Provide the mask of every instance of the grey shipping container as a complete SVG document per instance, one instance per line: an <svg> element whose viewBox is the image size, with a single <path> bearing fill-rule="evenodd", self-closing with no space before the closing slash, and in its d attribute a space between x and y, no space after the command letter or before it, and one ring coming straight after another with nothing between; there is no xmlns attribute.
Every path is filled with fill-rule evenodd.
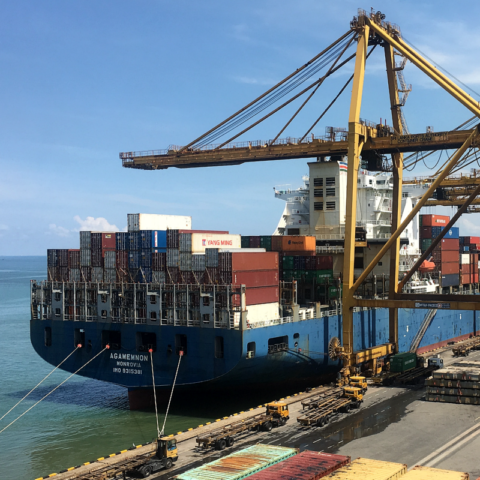
<svg viewBox="0 0 480 480"><path fill-rule="evenodd" d="M206 264L206 255L204 254L193 254L192 257L192 271L198 272L202 272L205 270Z"/></svg>
<svg viewBox="0 0 480 480"><path fill-rule="evenodd" d="M192 250L192 234L190 233L179 233L179 251L182 252L191 252Z"/></svg>
<svg viewBox="0 0 480 480"><path fill-rule="evenodd" d="M55 249L48 249L47 252L47 267L54 267L58 266L57 254L57 250Z"/></svg>
<svg viewBox="0 0 480 480"><path fill-rule="evenodd" d="M162 283L162 284L166 283L166 273L163 271L153 271L152 274L152 282L155 283Z"/></svg>
<svg viewBox="0 0 480 480"><path fill-rule="evenodd" d="M459 274L448 274L446 275L442 275L441 280L441 287L443 287L458 286L460 283Z"/></svg>
<svg viewBox="0 0 480 480"><path fill-rule="evenodd" d="M104 281L107 283L115 283L116 281L116 269L114 268L105 268L104 273Z"/></svg>
<svg viewBox="0 0 480 480"><path fill-rule="evenodd" d="M80 265L86 267L90 267L91 265L91 250L89 249L81 249L80 252Z"/></svg>
<svg viewBox="0 0 480 480"><path fill-rule="evenodd" d="M81 281L81 277L80 270L79 268L71 268L69 272L69 281L72 282L79 282Z"/></svg>
<svg viewBox="0 0 480 480"><path fill-rule="evenodd" d="M218 248L208 248L205 250L206 260L206 267L218 267Z"/></svg>
<svg viewBox="0 0 480 480"><path fill-rule="evenodd" d="M178 267L179 257L179 253L178 249L171 248L167 248L167 267Z"/></svg>
<svg viewBox="0 0 480 480"><path fill-rule="evenodd" d="M179 269L182 271L192 271L192 255L191 253L183 252L179 252L179 259L178 263L179 265Z"/></svg>
<svg viewBox="0 0 480 480"><path fill-rule="evenodd" d="M91 248L91 231L80 231L80 249L86 249L90 250Z"/></svg>
<svg viewBox="0 0 480 480"><path fill-rule="evenodd" d="M116 265L116 251L105 251L104 260L104 267L110 269L115 269Z"/></svg>
<svg viewBox="0 0 480 480"><path fill-rule="evenodd" d="M101 267L92 267L92 271L91 275L92 275L91 281L94 282L103 282L103 270L105 270Z"/></svg>

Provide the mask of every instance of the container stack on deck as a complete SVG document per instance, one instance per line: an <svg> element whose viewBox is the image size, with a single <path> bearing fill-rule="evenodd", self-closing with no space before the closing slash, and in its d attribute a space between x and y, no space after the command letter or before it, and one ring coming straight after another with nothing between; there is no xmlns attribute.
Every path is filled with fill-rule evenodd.
<svg viewBox="0 0 480 480"><path fill-rule="evenodd" d="M480 405L480 361L474 361L467 360L456 363L445 368L434 371L432 377L426 380L426 401L435 402L458 403Z"/></svg>

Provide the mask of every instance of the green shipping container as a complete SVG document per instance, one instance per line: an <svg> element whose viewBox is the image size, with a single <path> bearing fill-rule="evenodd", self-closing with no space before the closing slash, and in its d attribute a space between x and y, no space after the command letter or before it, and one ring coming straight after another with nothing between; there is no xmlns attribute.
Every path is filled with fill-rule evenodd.
<svg viewBox="0 0 480 480"><path fill-rule="evenodd" d="M241 248L250 248L250 236L241 236Z"/></svg>
<svg viewBox="0 0 480 480"><path fill-rule="evenodd" d="M421 242L421 250L424 251L428 249L430 247L432 243L432 239L422 239Z"/></svg>
<svg viewBox="0 0 480 480"><path fill-rule="evenodd" d="M332 287L329 287L329 298L332 299L337 299L341 297L342 293L342 286L338 287L334 286L330 286Z"/></svg>
<svg viewBox="0 0 480 480"><path fill-rule="evenodd" d="M255 473L295 455L298 453L298 449L269 445L257 444L233 453L219 459L183 473L176 477L179 480L241 480L250 476Z"/></svg>
<svg viewBox="0 0 480 480"><path fill-rule="evenodd" d="M420 215L419 218L419 226L422 227L423 225L423 215Z"/></svg>
<svg viewBox="0 0 480 480"><path fill-rule="evenodd" d="M294 257L292 256L284 256L283 259L283 269L286 270L293 270L294 268Z"/></svg>
<svg viewBox="0 0 480 480"><path fill-rule="evenodd" d="M260 247L266 249L266 251L271 251L272 249L272 237L270 236L261 236L260 239Z"/></svg>
<svg viewBox="0 0 480 480"><path fill-rule="evenodd" d="M306 281L311 281L315 280L317 283L324 284L332 283L333 281L333 270L308 270L306 271L305 272L305 277Z"/></svg>
<svg viewBox="0 0 480 480"><path fill-rule="evenodd" d="M390 362L390 371L393 373L402 373L409 370L414 369L417 365L417 354L409 352L404 352L406 353L401 353L391 357Z"/></svg>

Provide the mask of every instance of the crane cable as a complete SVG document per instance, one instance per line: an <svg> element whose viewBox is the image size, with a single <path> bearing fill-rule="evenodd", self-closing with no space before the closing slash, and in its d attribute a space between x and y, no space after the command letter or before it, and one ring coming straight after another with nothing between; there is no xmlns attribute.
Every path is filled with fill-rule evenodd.
<svg viewBox="0 0 480 480"><path fill-rule="evenodd" d="M106 350L111 347L108 345L104 348L97 354L89 360L82 366L73 373L63 381L56 387L51 391L34 404L18 417L0 431L0 435L3 432L21 418L27 413L31 410L42 401L58 389L62 385L75 375L86 366Z"/></svg>
<svg viewBox="0 0 480 480"><path fill-rule="evenodd" d="M158 418L158 413L156 396L155 381L154 375L153 356L153 349L151 348L149 349L151 364L152 375L153 389L154 399L155 409L156 419L157 435L159 439L161 435L160 433Z"/></svg>
<svg viewBox="0 0 480 480"><path fill-rule="evenodd" d="M164 431L167 418L172 398L175 385L179 369L180 363L184 353L182 349L179 352L179 359L174 379L170 396L166 411L164 420L161 432L160 431L159 437L163 435L164 435Z"/></svg>
<svg viewBox="0 0 480 480"><path fill-rule="evenodd" d="M48 374L32 389L0 418L0 422L4 418L22 402L48 378L51 375L79 348L81 348L80 344L65 358Z"/></svg>

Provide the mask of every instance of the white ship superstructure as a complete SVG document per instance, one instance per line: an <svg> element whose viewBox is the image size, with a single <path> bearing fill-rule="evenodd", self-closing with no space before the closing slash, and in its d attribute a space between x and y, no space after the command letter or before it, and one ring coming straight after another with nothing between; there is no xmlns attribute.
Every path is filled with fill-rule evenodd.
<svg viewBox="0 0 480 480"><path fill-rule="evenodd" d="M274 234L285 235L314 235L317 239L317 252L343 253L345 233L346 198L348 164L341 156L334 160L309 162L309 175L303 177L303 185L297 189L275 188L275 196L286 201L284 211ZM391 172L372 172L361 168L358 173L357 212L357 229L364 232L368 246L363 253L356 253L356 270L360 271L376 254L381 247L390 237L392 218L393 188L393 176ZM401 235L400 271L406 271L420 254L419 235L419 221L417 215ZM402 196L402 221L408 215L427 189L429 185L404 185ZM386 255L375 269L374 274L389 274L389 259ZM335 270L341 273L343 262L337 260Z"/></svg>

